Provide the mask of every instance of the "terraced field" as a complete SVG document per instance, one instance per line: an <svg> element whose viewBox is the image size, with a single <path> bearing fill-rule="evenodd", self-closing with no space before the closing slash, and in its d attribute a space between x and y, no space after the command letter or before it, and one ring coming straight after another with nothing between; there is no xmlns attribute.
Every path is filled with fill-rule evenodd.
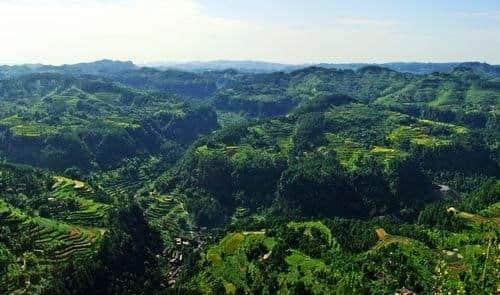
<svg viewBox="0 0 500 295"><path fill-rule="evenodd" d="M360 144L351 140L341 137L331 133L326 133L325 136L329 144L329 147L334 149L341 164L345 165L356 155L366 154L365 148Z"/></svg>
<svg viewBox="0 0 500 295"><path fill-rule="evenodd" d="M4 276L0 277L0 294L26 294L36 293L37 283L56 268L77 259L92 259L96 252L98 244L102 234L99 230L76 226L39 217L31 217L26 215L19 210L9 206L6 202L0 201L0 227L4 233L8 231L9 235L3 237L2 242L10 251L18 257L16 261L9 264L9 274Z"/></svg>
<svg viewBox="0 0 500 295"><path fill-rule="evenodd" d="M187 234L193 229L193 225L190 219L190 217L180 196L175 194L169 195L159 195L155 193L151 193L148 199L149 201L147 209L145 213L149 221L161 231L164 239L168 243L173 241L175 237L185 236Z"/></svg>
<svg viewBox="0 0 500 295"><path fill-rule="evenodd" d="M34 138L38 138L44 135L54 134L57 130L56 128L43 124L35 122L27 122L22 118L17 115L13 115L13 116L5 118L0 121L0 126L6 127L16 136L21 137Z"/></svg>
<svg viewBox="0 0 500 295"><path fill-rule="evenodd" d="M55 177L56 183L53 185L49 200L49 208L54 212L53 217L74 224L90 226L105 226L106 224L108 212L111 207L109 204L104 204L93 200L94 190L85 183L67 178L61 177Z"/></svg>
<svg viewBox="0 0 500 295"><path fill-rule="evenodd" d="M129 196L134 193L143 186L145 181L149 179L148 175L144 171L140 170L138 177L132 177L118 173L111 172L103 177L101 181L102 186L106 192L108 194L114 199L123 199L124 196Z"/></svg>
<svg viewBox="0 0 500 295"><path fill-rule="evenodd" d="M225 289L228 295L233 293L229 292L233 290L235 294L236 289L235 285L249 287L244 284L244 278L246 274L246 270L255 267L256 262L249 260L246 253L248 249L257 245L261 246L264 252L257 258L261 261L269 259L276 242L273 237L267 237L264 232L241 232L237 233L230 233L217 244L210 247L204 255L204 263L208 267L195 279L198 283L201 291L205 294L213 292L213 283L222 280Z"/></svg>
<svg viewBox="0 0 500 295"><path fill-rule="evenodd" d="M18 233L11 235L11 244L18 243L22 245L21 250L24 252L32 252L38 257L47 263L59 263L66 262L75 257L90 257L94 252L94 247L101 236L100 232L97 230L80 227L39 217L30 217L26 215L19 210L9 206L4 202L0 200L0 225L8 227L11 233Z"/></svg>
<svg viewBox="0 0 500 295"><path fill-rule="evenodd" d="M293 133L294 125L289 123L284 122L281 120L276 120L272 120L266 121L259 125L248 128L251 136L256 137L263 141L267 143L273 143L282 138L289 137Z"/></svg>
<svg viewBox="0 0 500 295"><path fill-rule="evenodd" d="M475 256L483 256L486 262L483 261L480 266L483 271L483 277L485 272L498 273L498 268L494 268L498 263L498 258L500 254L500 248L496 247L498 239L498 230L500 223L499 211L500 203L496 203L477 214L473 214L460 211L452 207L446 210L449 214L453 214L455 218L463 220L473 225L475 229L471 228L467 229L462 232L451 232L444 243L437 243L436 247L428 247L419 241L407 237L388 234L383 228L376 228L376 234L379 240L375 246L369 251L378 251L391 245L404 246L419 245L424 249L429 250L434 256L440 260L438 267L438 273L444 273L457 280L471 271L471 267L468 263L468 260Z"/></svg>
<svg viewBox="0 0 500 295"><path fill-rule="evenodd" d="M403 157L407 154L400 150L391 147L379 146L373 146L370 148L366 147L359 143L353 140L331 133L324 133L328 143L327 147L321 147L320 150L325 149L332 149L334 150L339 161L342 165L349 166L350 161L351 161L358 156L369 154L376 156L381 161L386 164L393 160Z"/></svg>
<svg viewBox="0 0 500 295"><path fill-rule="evenodd" d="M423 128L406 126L402 126L392 131L388 138L395 143L407 141L417 145L430 146L435 146L450 145L451 141L450 140L438 138L427 134Z"/></svg>

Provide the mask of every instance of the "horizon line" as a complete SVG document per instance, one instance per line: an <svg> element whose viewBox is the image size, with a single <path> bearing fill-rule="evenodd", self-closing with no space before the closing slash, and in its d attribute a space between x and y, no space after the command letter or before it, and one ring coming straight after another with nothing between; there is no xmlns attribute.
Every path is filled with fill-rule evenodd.
<svg viewBox="0 0 500 295"><path fill-rule="evenodd" d="M301 63L292 63L254 59L221 59L199 60L181 60L175 61L169 60L161 61L141 62L135 61L132 59L123 59L103 58L94 60L69 63L54 64L37 62L31 63L0 63L0 66L55 66L55 67L76 65L79 64L88 64L106 61L127 63L130 62L137 66L163 66L160 64L171 64L172 66L185 64L196 63L234 62L232 63L243 62L248 62L279 65L286 66L311 66L323 64L340 65L359 64L374 65L393 64L397 63L402 64L450 64L473 63L481 63L495 66L500 64L491 63L487 61L481 60L445 61L405 61L399 60L378 62L358 61L360 62L352 61L341 61L337 62L331 61L307 62Z"/></svg>

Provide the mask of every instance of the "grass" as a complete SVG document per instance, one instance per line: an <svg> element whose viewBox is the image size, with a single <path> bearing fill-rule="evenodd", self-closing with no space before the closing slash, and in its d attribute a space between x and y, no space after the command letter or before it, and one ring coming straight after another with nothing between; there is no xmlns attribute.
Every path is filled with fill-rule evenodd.
<svg viewBox="0 0 500 295"><path fill-rule="evenodd" d="M16 114L9 117L3 118L5 119L0 120L0 124L8 126L15 126L24 124L26 122L20 116Z"/></svg>
<svg viewBox="0 0 500 295"><path fill-rule="evenodd" d="M304 282L305 285L311 294L329 294L331 291L328 281L335 280L334 278L335 274L331 270L329 266L327 266L323 260L312 258L299 251L292 250L290 255L284 259L288 266L288 272L280 274L280 279L282 282L281 290L286 290L287 286L287 282L295 282L299 280Z"/></svg>
<svg viewBox="0 0 500 295"><path fill-rule="evenodd" d="M126 118L118 116L110 116L106 118L105 118L103 122L113 128L122 129L137 129L141 127L142 126L134 122L134 120L130 120L129 118Z"/></svg>
<svg viewBox="0 0 500 295"><path fill-rule="evenodd" d="M485 217L500 217L500 202L496 202L487 208L479 212L478 214Z"/></svg>
<svg viewBox="0 0 500 295"><path fill-rule="evenodd" d="M409 244L413 241L412 240L406 237L400 236L388 235L387 237L379 241L374 248L375 249L380 249L388 246L392 244Z"/></svg>
<svg viewBox="0 0 500 295"><path fill-rule="evenodd" d="M377 146L373 146L373 147L370 151L370 153L377 156L384 164L388 165L391 161L396 160L396 159L406 157L407 153L397 149L389 147Z"/></svg>
<svg viewBox="0 0 500 295"><path fill-rule="evenodd" d="M82 189L86 187L86 185L85 183L81 181L75 180L61 176L54 176L54 180L56 181L55 185L59 186L57 187L73 186L73 188L78 189Z"/></svg>

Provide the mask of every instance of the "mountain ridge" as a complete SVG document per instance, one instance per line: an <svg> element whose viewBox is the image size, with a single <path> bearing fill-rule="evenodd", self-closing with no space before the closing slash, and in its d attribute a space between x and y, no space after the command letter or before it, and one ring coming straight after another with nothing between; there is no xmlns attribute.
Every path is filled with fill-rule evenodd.
<svg viewBox="0 0 500 295"><path fill-rule="evenodd" d="M434 72L449 72L457 68L463 67L481 71L487 74L496 76L500 75L500 65L496 65L477 61L453 62L398 62L376 63L321 63L287 64L261 61L247 60L225 60L203 61L175 62L161 62L140 64L136 64L131 61L123 61L107 59L103 59L92 62L58 65L60 66L37 64L0 65L0 77L5 77L36 72L45 72L75 74L88 74L92 75L111 74L129 70L137 70L144 67L149 68L154 68L162 70L173 70L200 73L210 71L217 71L234 70L244 73L257 73L290 72L310 67L314 67L357 70L365 67L378 66L404 73L421 74L428 74Z"/></svg>

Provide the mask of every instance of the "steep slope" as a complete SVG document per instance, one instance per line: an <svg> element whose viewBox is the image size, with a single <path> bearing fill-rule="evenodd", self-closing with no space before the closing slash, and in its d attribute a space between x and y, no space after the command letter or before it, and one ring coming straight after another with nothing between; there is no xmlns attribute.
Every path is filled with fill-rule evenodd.
<svg viewBox="0 0 500 295"><path fill-rule="evenodd" d="M133 69L94 75L38 73L0 80L0 161L24 163L48 170L0 164L0 292L53 293L68 289L91 293L228 293L367 294L389 294L409 289L423 294L458 291L473 294L496 291L497 229L499 164L498 79L465 67L450 72L421 75L402 73L370 65L353 71L312 67L288 73L248 74L232 70L202 73ZM456 216L445 211L456 207Z"/></svg>
<svg viewBox="0 0 500 295"><path fill-rule="evenodd" d="M413 208L433 199L432 177L446 173L493 176L497 175L499 166L493 159L495 151L481 143L470 129L460 125L422 119L370 105L354 103L346 96L333 96L315 100L297 109L286 117L267 119L224 128L193 145L174 169L164 174L156 183L156 190L166 194L179 188L187 197L188 207L202 223L218 223L226 220L241 209L251 213L258 208L269 207L273 202L280 201L282 207L300 211L302 215L343 216L365 216L398 212L406 207Z"/></svg>
<svg viewBox="0 0 500 295"><path fill-rule="evenodd" d="M47 173L29 168L6 165L0 165L0 243L2 263L0 265L0 293L14 293L19 292L36 293L53 280L58 269L81 259L94 259L96 250L108 224L107 218L110 205L99 203L105 197L98 194L93 188L81 182L59 177L53 178Z"/></svg>
<svg viewBox="0 0 500 295"><path fill-rule="evenodd" d="M110 83L94 80L75 78L53 74L35 74L15 79L0 81L0 106L0 148L9 160L13 161L61 170L74 166L83 169L90 169L96 166L103 167L112 167L126 157L160 152L165 143L171 141L182 146L188 144L202 134L208 133L217 126L216 115L209 107L183 101L171 95L124 88Z"/></svg>

